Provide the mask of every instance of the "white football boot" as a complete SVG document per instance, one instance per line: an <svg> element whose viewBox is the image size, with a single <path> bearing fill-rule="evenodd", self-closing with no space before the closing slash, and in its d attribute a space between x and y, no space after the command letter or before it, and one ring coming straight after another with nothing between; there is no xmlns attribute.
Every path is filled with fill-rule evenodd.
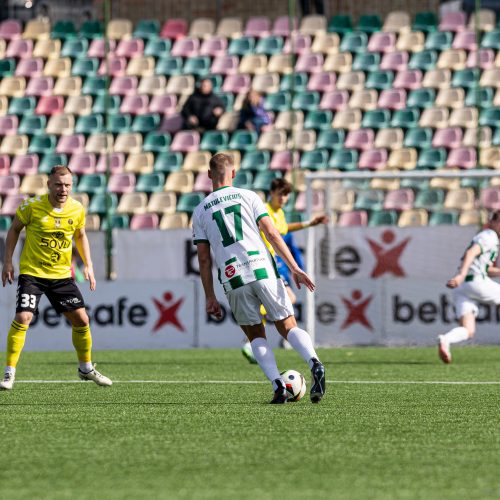
<svg viewBox="0 0 500 500"><path fill-rule="evenodd" d="M112 382L109 378L103 375L95 369L95 365L94 363L93 368L90 372L84 372L78 369L78 375L80 379L87 381L91 381L95 382L98 386L111 386Z"/></svg>
<svg viewBox="0 0 500 500"><path fill-rule="evenodd" d="M446 341L443 335L439 335L438 338L438 353L440 358L443 362L447 364L451 363L452 359L449 342Z"/></svg>
<svg viewBox="0 0 500 500"><path fill-rule="evenodd" d="M0 390L12 390L15 379L15 375L12 373L8 372L4 374L4 377L2 381L0 381Z"/></svg>

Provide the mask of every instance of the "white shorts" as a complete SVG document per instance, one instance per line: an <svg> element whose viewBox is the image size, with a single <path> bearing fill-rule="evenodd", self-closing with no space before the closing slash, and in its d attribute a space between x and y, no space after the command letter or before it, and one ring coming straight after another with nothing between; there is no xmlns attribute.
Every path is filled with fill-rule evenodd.
<svg viewBox="0 0 500 500"><path fill-rule="evenodd" d="M460 318L466 314L472 312L476 317L478 313L478 303L500 304L500 284L487 277L476 276L472 281L464 282L458 287L454 289L452 293L454 301L455 310L457 318Z"/></svg>
<svg viewBox="0 0 500 500"><path fill-rule="evenodd" d="M260 308L261 304L265 307L268 320L272 322L284 319L294 314L293 306L289 298L282 280L280 279L266 279L252 282L234 290L230 290L226 294L228 301L237 323L240 325L256 325L262 323L262 317L260 313Z"/></svg>

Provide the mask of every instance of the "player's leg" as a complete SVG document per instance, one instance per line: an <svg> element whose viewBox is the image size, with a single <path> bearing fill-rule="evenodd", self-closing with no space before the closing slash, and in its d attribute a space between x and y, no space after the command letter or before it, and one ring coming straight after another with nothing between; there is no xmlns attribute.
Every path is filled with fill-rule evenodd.
<svg viewBox="0 0 500 500"><path fill-rule="evenodd" d="M451 363L452 359L451 350L451 344L462 342L473 337L475 332L475 315L473 312L469 312L459 318L459 326L452 329L446 333L438 336L438 353L441 360L445 363Z"/></svg>

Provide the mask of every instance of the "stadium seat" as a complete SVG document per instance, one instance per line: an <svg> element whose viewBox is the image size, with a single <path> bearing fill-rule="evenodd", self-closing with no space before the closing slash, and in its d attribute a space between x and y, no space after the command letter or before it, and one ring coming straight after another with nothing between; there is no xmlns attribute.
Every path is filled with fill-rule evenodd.
<svg viewBox="0 0 500 500"><path fill-rule="evenodd" d="M104 173L108 171L108 169L110 173L120 173L124 171L125 157L123 153L113 152L109 154L101 154L98 159L96 166L96 173Z"/></svg>
<svg viewBox="0 0 500 500"><path fill-rule="evenodd" d="M369 227L388 226L393 226L397 224L398 216L397 212L393 210L383 210L377 211L375 210L370 214L368 224Z"/></svg>
<svg viewBox="0 0 500 500"><path fill-rule="evenodd" d="M369 73L366 80L365 85L365 89L373 89L380 90L387 89L391 88L394 78L394 74L392 71L376 70Z"/></svg>
<svg viewBox="0 0 500 500"><path fill-rule="evenodd" d="M253 16L248 19L244 29L244 35L248 37L253 37L257 38L269 36L272 27L271 25L271 21L268 17L262 16Z"/></svg>
<svg viewBox="0 0 500 500"><path fill-rule="evenodd" d="M7 19L0 22L0 36L2 39L9 40L20 38L22 34L22 22L16 19Z"/></svg>
<svg viewBox="0 0 500 500"><path fill-rule="evenodd" d="M149 173L153 171L154 167L154 163L155 159L153 153L141 151L137 153L129 153L129 154L125 162L124 169L125 172L130 172L136 174Z"/></svg>
<svg viewBox="0 0 500 500"><path fill-rule="evenodd" d="M0 231L8 231L12 223L12 219L10 216L6 215L0 215Z"/></svg>
<svg viewBox="0 0 500 500"><path fill-rule="evenodd" d="M353 31L354 28L352 19L350 15L346 14L336 14L331 17L328 23L327 31L331 33L337 33L342 36Z"/></svg>
<svg viewBox="0 0 500 500"><path fill-rule="evenodd" d="M107 189L109 192L122 194L127 193L132 193L135 189L136 183L136 179L134 174L126 172L121 173L117 173L110 175L108 182Z"/></svg>
<svg viewBox="0 0 500 500"><path fill-rule="evenodd" d="M110 215L111 227L114 229L129 229L130 223L130 217L126 214L120 214L114 213ZM108 220L105 215L102 219L100 229L102 231L106 231L108 227Z"/></svg>
<svg viewBox="0 0 500 500"><path fill-rule="evenodd" d="M177 198L175 192L168 192L162 191L160 192L154 192L152 193L145 211L152 213L165 214L172 214L176 212Z"/></svg>
<svg viewBox="0 0 500 500"><path fill-rule="evenodd" d="M463 210L459 215L458 221L458 225L463 226L472 225L478 227L482 227L487 219L487 213L483 210L474 209L470 210Z"/></svg>
<svg viewBox="0 0 500 500"><path fill-rule="evenodd" d="M183 160L183 154L180 152L163 152L156 154L155 162L153 168L154 172L161 172L168 173L178 171L182 168Z"/></svg>
<svg viewBox="0 0 500 500"><path fill-rule="evenodd" d="M243 27L242 20L237 17L223 17L219 22L216 29L216 35L220 36L224 36L228 38L241 38L243 31Z"/></svg>
<svg viewBox="0 0 500 500"><path fill-rule="evenodd" d="M116 207L116 212L123 214L136 214L145 212L148 204L148 198L146 193L133 192L129 192L122 195ZM117 196L113 193L110 193L115 196Z"/></svg>
<svg viewBox="0 0 500 500"><path fill-rule="evenodd" d="M26 95L36 95L32 92L28 92L29 87L30 86L26 87L26 79L23 77L10 76L2 78L0 82L0 94L9 97L14 97L19 98L24 96L26 90ZM39 79L34 78L30 80L30 83L38 80L43 77L37 78Z"/></svg>
<svg viewBox="0 0 500 500"><path fill-rule="evenodd" d="M219 36L213 36L206 39L201 44L199 53L201 56L205 56L214 57L223 56L227 54L228 46L227 38Z"/></svg>
<svg viewBox="0 0 500 500"><path fill-rule="evenodd" d="M354 171L358 169L358 164L359 154L357 150L351 149L340 148L333 151L331 155L328 163L328 167L342 171Z"/></svg>
<svg viewBox="0 0 500 500"><path fill-rule="evenodd" d="M106 188L106 178L104 174L96 174L86 174L81 176L79 180L78 184L76 188L76 192L83 192L89 194L100 194L105 192Z"/></svg>
<svg viewBox="0 0 500 500"><path fill-rule="evenodd" d="M457 211L443 210L433 212L429 218L428 223L429 226L446 225L456 225L458 222L459 215Z"/></svg>
<svg viewBox="0 0 500 500"><path fill-rule="evenodd" d="M443 206L445 193L444 193L443 189L423 189L417 193L414 203L414 208L420 208L425 209L431 211L436 211L442 209Z"/></svg>
<svg viewBox="0 0 500 500"><path fill-rule="evenodd" d="M160 29L160 25L158 20L154 19L141 19L137 24L131 36L134 38L145 40L157 39L159 35Z"/></svg>
<svg viewBox="0 0 500 500"><path fill-rule="evenodd" d="M189 152L185 155L184 160L182 166L182 170L190 171L195 173L208 171L208 165L211 157L211 153L207 151L201 151L197 150Z"/></svg>
<svg viewBox="0 0 500 500"><path fill-rule="evenodd" d="M377 14L362 14L359 18L356 24L355 29L369 34L380 31L382 27L382 21L381 17Z"/></svg>
<svg viewBox="0 0 500 500"><path fill-rule="evenodd" d="M10 58L22 59L23 58L28 58L32 56L33 48L34 45L32 40L20 39L12 39L8 45L5 53L5 57Z"/></svg>
<svg viewBox="0 0 500 500"><path fill-rule="evenodd" d="M57 142L57 136L53 134L47 134L41 133L31 138L28 148L28 153L47 154L52 153L55 149Z"/></svg>
<svg viewBox="0 0 500 500"><path fill-rule="evenodd" d="M236 130L232 135L229 142L229 148L231 149L248 152L248 151L252 151L257 147L258 134L254 131L240 130Z"/></svg>
<svg viewBox="0 0 500 500"><path fill-rule="evenodd" d="M44 173L49 174L53 167L59 165L68 165L68 158L66 154L56 153L46 153L43 157L39 164L38 173Z"/></svg>
<svg viewBox="0 0 500 500"><path fill-rule="evenodd" d="M18 193L18 187L16 187L16 193L6 195L3 201L3 203L0 209L0 214L6 216L14 216L20 204L29 197L25 194ZM2 192L2 184L4 181L0 177L0 195Z"/></svg>
<svg viewBox="0 0 500 500"><path fill-rule="evenodd" d="M105 154L112 150L113 146L113 138L112 134L98 133L89 135L85 144L85 152L89 153L100 154Z"/></svg>
<svg viewBox="0 0 500 500"><path fill-rule="evenodd" d="M375 134L373 129L369 128L361 128L361 129L349 131L345 139L344 147L348 149L352 149L363 150L371 149L373 145Z"/></svg>
<svg viewBox="0 0 500 500"><path fill-rule="evenodd" d="M144 51L144 55L153 57L158 58L168 55L170 52L172 44L171 40L162 38L156 39L154 38L149 40L145 46Z"/></svg>
<svg viewBox="0 0 500 500"><path fill-rule="evenodd" d="M382 31L387 32L405 33L411 31L411 22L409 13L405 11L394 11L388 13L385 19L382 27Z"/></svg>
<svg viewBox="0 0 500 500"><path fill-rule="evenodd" d="M384 191L380 190L374 190L373 189L366 191L358 191L354 205L354 210L360 210L369 212L373 210L381 210L385 195Z"/></svg>
<svg viewBox="0 0 500 500"><path fill-rule="evenodd" d="M77 96L68 96L63 111L68 114L81 115L87 115L92 112L97 113L105 113L106 110L103 104L101 107L101 100L104 105L104 96L99 96L95 98L94 105L91 95L79 95ZM117 96L110 97L108 102L113 103L113 97L120 98ZM110 107L109 112L118 111Z"/></svg>
<svg viewBox="0 0 500 500"><path fill-rule="evenodd" d="M475 196L473 188L458 188L460 189L450 190L446 193L445 198L443 205L443 208L451 210L473 210L475 203Z"/></svg>
<svg viewBox="0 0 500 500"><path fill-rule="evenodd" d="M419 155L417 162L417 169L421 169L426 170L428 169L433 170L445 167L447 155L445 148L430 148L422 149Z"/></svg>
<svg viewBox="0 0 500 500"><path fill-rule="evenodd" d="M320 110L334 110L336 111L346 109L348 105L349 98L349 94L347 90L334 90L332 91L323 93L319 105Z"/></svg>
<svg viewBox="0 0 500 500"><path fill-rule="evenodd" d="M388 192L383 202L383 210L389 210L400 211L409 210L413 208L414 200L414 191L409 188L401 188Z"/></svg>
<svg viewBox="0 0 500 500"><path fill-rule="evenodd" d="M338 227L366 226L368 225L368 215L366 211L362 210L355 210L341 213L338 218L337 223Z"/></svg>
<svg viewBox="0 0 500 500"><path fill-rule="evenodd" d="M404 133L402 128L397 127L395 128L379 129L377 132L374 143L375 148L397 149L401 149L403 145Z"/></svg>
<svg viewBox="0 0 500 500"><path fill-rule="evenodd" d="M407 227L426 226L428 221L428 212L424 209L412 209L410 210L406 210L402 212L398 220L398 227Z"/></svg>
<svg viewBox="0 0 500 500"><path fill-rule="evenodd" d="M419 52L414 52L411 57L408 63L408 68L417 70L426 71L430 70L435 68L437 63L438 55L437 51L432 49L426 49Z"/></svg>
<svg viewBox="0 0 500 500"><path fill-rule="evenodd" d="M262 171L268 171L271 155L269 151L264 151L254 150L245 152L240 166L241 170Z"/></svg>
<svg viewBox="0 0 500 500"><path fill-rule="evenodd" d="M189 28L188 35L190 37L202 38L206 38L212 36L215 31L215 23L213 19L209 18L202 18L200 17L193 20Z"/></svg>
<svg viewBox="0 0 500 500"><path fill-rule="evenodd" d="M340 51L342 52L359 53L367 51L368 37L366 33L357 31L351 31L353 32L346 33L343 37L340 44Z"/></svg>
<svg viewBox="0 0 500 500"><path fill-rule="evenodd" d="M439 30L428 34L426 38L425 44L425 48L429 50L443 51L451 48L453 37L452 32Z"/></svg>
<svg viewBox="0 0 500 500"><path fill-rule="evenodd" d="M352 57L351 53L347 52L328 54L325 60L323 67L323 71L328 72L347 73L351 71L352 67Z"/></svg>
<svg viewBox="0 0 500 500"><path fill-rule="evenodd" d="M377 108L378 100L378 94L377 90L373 89L366 89L365 88L358 90L354 90L351 95L349 102L349 107L354 109L369 110L374 110Z"/></svg>
<svg viewBox="0 0 500 500"><path fill-rule="evenodd" d="M26 194L30 196L39 196L47 193L47 186L48 176L45 174L32 173L34 174L25 174L22 180L18 191L22 194Z"/></svg>
<svg viewBox="0 0 500 500"><path fill-rule="evenodd" d="M400 33L396 43L396 49L401 51L416 52L424 51L425 36L422 31L410 31Z"/></svg>
<svg viewBox="0 0 500 500"><path fill-rule="evenodd" d="M106 29L106 34L108 38L114 40L118 40L127 39L131 37L133 29L133 26L131 21L127 19L111 19L108 23Z"/></svg>
<svg viewBox="0 0 500 500"><path fill-rule="evenodd" d="M433 108L429 108L422 110L419 121L419 126L422 127L443 128L448 126L449 112L448 108L439 108L435 107Z"/></svg>
<svg viewBox="0 0 500 500"><path fill-rule="evenodd" d="M284 43L284 39L280 36L268 36L270 37L260 38L255 46L254 53L262 55L267 55L267 56L283 52Z"/></svg>
<svg viewBox="0 0 500 500"><path fill-rule="evenodd" d="M271 181L276 178L282 178L282 173L278 170L270 170L268 171L259 171L255 176L253 184L253 191L259 191L268 192L270 188Z"/></svg>
<svg viewBox="0 0 500 500"><path fill-rule="evenodd" d="M377 130L381 128L387 128L391 126L390 121L391 114L389 110L385 109L378 109L374 110L368 110L364 112L363 118L361 122L361 126L367 128L372 128ZM399 126L398 124L393 126Z"/></svg>
<svg viewBox="0 0 500 500"><path fill-rule="evenodd" d="M172 191L178 193L190 193L193 191L194 181L194 176L193 172L189 171L174 171L169 174L166 180L165 187L164 186L165 191Z"/></svg>
<svg viewBox="0 0 500 500"><path fill-rule="evenodd" d="M185 193L180 196L177 203L176 212L182 212L186 213L191 216L195 208L202 202L206 195L204 192L193 192L189 193Z"/></svg>
<svg viewBox="0 0 500 500"><path fill-rule="evenodd" d="M396 37L395 33L376 32L371 35L368 42L367 47L368 52L383 52L381 53L393 52L395 49L396 41Z"/></svg>
<svg viewBox="0 0 500 500"><path fill-rule="evenodd" d="M12 156L26 154L28 149L29 139L27 135L19 135L15 134L15 135L4 136L1 141L0 148L0 154L8 154Z"/></svg>
<svg viewBox="0 0 500 500"><path fill-rule="evenodd" d="M68 166L73 174L83 175L81 174L92 174L96 172L96 157L94 153L76 153L72 155L69 161Z"/></svg>
<svg viewBox="0 0 500 500"><path fill-rule="evenodd" d="M435 12L417 12L415 16L414 21L412 24L412 31L421 31L425 33L429 33L437 31L439 21L437 16Z"/></svg>
<svg viewBox="0 0 500 500"><path fill-rule="evenodd" d="M379 69L381 57L379 52L363 52L357 54L354 59L352 65L352 71L360 71L371 72Z"/></svg>

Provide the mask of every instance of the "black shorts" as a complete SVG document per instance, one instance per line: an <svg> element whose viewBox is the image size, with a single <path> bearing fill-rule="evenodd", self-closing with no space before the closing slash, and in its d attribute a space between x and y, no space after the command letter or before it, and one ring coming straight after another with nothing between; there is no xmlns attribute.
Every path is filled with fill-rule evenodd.
<svg viewBox="0 0 500 500"><path fill-rule="evenodd" d="M70 312L85 306L83 298L73 278L55 279L38 278L30 275L21 274L18 279L18 283L16 301L16 313L26 311L36 313L41 296L45 294L51 304L58 313Z"/></svg>

